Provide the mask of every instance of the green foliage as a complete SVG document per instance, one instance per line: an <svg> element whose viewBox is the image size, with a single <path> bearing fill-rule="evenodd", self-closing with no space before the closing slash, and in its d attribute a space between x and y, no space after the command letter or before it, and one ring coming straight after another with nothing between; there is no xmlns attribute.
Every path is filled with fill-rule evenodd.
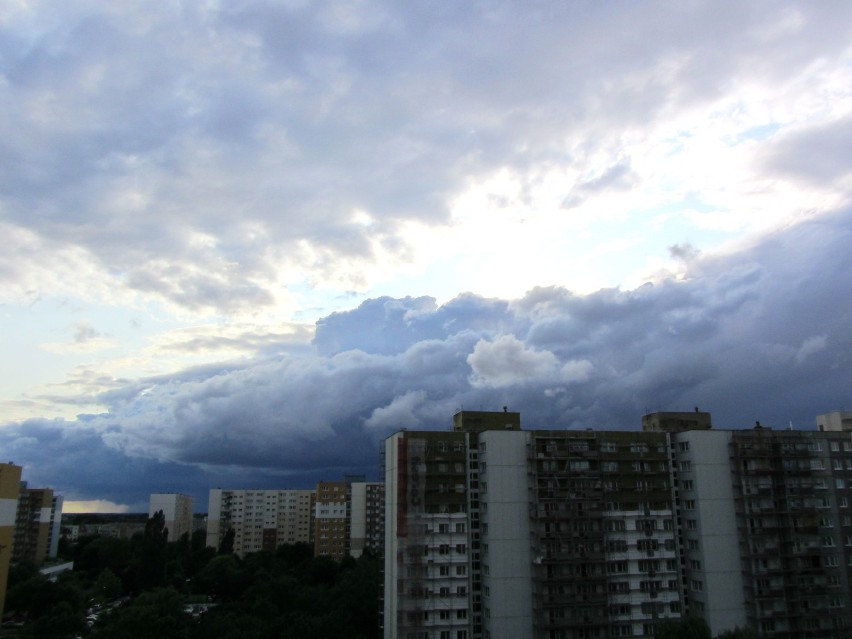
<svg viewBox="0 0 852 639"><path fill-rule="evenodd" d="M105 568L98 576L93 589L93 595L98 601L105 602L120 596L123 592L121 580L108 568Z"/></svg>
<svg viewBox="0 0 852 639"><path fill-rule="evenodd" d="M655 639L711 639L711 633L709 627L704 619L693 616L688 616L680 620L666 619L659 622L656 627Z"/></svg>
<svg viewBox="0 0 852 639"><path fill-rule="evenodd" d="M84 572L93 580L105 570L109 570L118 577L127 573L133 561L133 549L131 540L108 537L90 537L80 541L74 553L75 570Z"/></svg>
<svg viewBox="0 0 852 639"><path fill-rule="evenodd" d="M61 638L73 636L85 628L85 621L82 610L73 606L67 601L59 601L52 605L35 620L32 630L34 636L39 637Z"/></svg>
<svg viewBox="0 0 852 639"><path fill-rule="evenodd" d="M381 583L381 560L366 555L357 560L349 558L339 563L324 557L314 558L310 544L284 545L274 551L251 554L242 559L207 547L204 532L169 542L160 516L150 518L145 533L131 539L93 538L83 539L73 552L80 561L76 571L61 574L57 583L49 582L28 565L13 567L6 607L28 615L30 621L20 636L68 638L87 633L85 601L111 602L122 593L141 593L124 606L113 608L104 605L87 637L97 638L148 639L274 639L374 638L378 632L378 606ZM195 618L184 609L187 596L198 602L214 602L207 612Z"/></svg>
<svg viewBox="0 0 852 639"><path fill-rule="evenodd" d="M139 569L139 585L142 590L148 590L163 586L166 581L166 571L168 556L168 530L165 526L165 519L162 509L153 514L147 521L142 541Z"/></svg>
<svg viewBox="0 0 852 639"><path fill-rule="evenodd" d="M233 528L229 528L222 539L220 545L218 549L219 554L226 555L233 554L235 535L235 531Z"/></svg>
<svg viewBox="0 0 852 639"><path fill-rule="evenodd" d="M758 639L758 635L753 630L746 628L741 628L737 627L737 628L723 632L715 637L715 639Z"/></svg>
<svg viewBox="0 0 852 639"><path fill-rule="evenodd" d="M180 594L172 588L162 588L143 593L128 604L119 608L108 614L93 627L92 637L107 639L189 639L191 617L184 610L183 600Z"/></svg>

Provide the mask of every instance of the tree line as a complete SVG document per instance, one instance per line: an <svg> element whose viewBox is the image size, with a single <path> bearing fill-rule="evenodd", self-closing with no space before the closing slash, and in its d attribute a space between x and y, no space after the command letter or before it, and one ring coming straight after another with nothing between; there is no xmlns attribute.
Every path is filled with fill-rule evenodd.
<svg viewBox="0 0 852 639"><path fill-rule="evenodd" d="M338 638L373 639L379 635L379 612L381 584L381 560L368 555L339 562L323 557L314 557L312 547L306 544L284 545L273 551L263 551L240 558L234 555L227 536L220 549L208 548L203 530L169 543L161 512L148 519L144 532L129 539L105 537L83 537L65 553L74 561L74 570L60 574L54 583L41 575L33 565L21 563L11 567L4 618L26 620L23 626L13 631L4 630L4 636L74 638L114 639L210 639Z"/></svg>

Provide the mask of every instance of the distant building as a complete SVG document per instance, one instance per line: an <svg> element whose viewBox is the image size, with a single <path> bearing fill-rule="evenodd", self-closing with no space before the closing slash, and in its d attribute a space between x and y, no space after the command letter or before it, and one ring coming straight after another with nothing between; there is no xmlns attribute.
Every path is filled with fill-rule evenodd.
<svg viewBox="0 0 852 639"><path fill-rule="evenodd" d="M819 431L834 432L852 432L852 412L848 411L836 411L826 414L817 416L816 420Z"/></svg>
<svg viewBox="0 0 852 639"><path fill-rule="evenodd" d="M157 493L150 495L148 517L153 516L157 511L162 511L165 519L165 526L168 531L168 541L178 541L184 534L193 535L193 509L194 501L191 496L177 493Z"/></svg>
<svg viewBox="0 0 852 639"><path fill-rule="evenodd" d="M207 531L207 545L218 549L229 529L234 529L234 552L239 556L262 550L273 550L283 544L308 543L313 545L315 490L238 490L212 489L209 497Z"/></svg>
<svg viewBox="0 0 852 639"><path fill-rule="evenodd" d="M10 462L0 464L0 613L2 613L5 602L9 566L12 558L12 551L22 468Z"/></svg>
<svg viewBox="0 0 852 639"><path fill-rule="evenodd" d="M350 542L350 555L357 558L366 551L376 556L382 556L384 551L385 503L384 482L358 482L351 485L352 494L351 507Z"/></svg>
<svg viewBox="0 0 852 639"><path fill-rule="evenodd" d="M693 412L659 412L647 414L642 417L642 431L647 432L678 432L686 430L708 430L712 428L711 413L699 411L697 406Z"/></svg>
<svg viewBox="0 0 852 639"><path fill-rule="evenodd" d="M52 522L55 518L54 513L54 497L53 490L48 488L27 488L27 482L21 482L17 505L14 538L12 546L12 561L30 561L40 566L48 555L52 530Z"/></svg>
<svg viewBox="0 0 852 639"><path fill-rule="evenodd" d="M363 477L348 477L344 481L332 482L321 481L317 484L315 511L314 552L316 556L326 556L339 561L347 556L359 557L365 550L378 555L382 554L384 539L384 483L366 482Z"/></svg>

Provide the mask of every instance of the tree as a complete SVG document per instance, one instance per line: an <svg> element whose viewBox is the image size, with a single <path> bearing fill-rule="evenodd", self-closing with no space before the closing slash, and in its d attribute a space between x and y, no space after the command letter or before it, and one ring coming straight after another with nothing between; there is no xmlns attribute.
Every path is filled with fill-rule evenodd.
<svg viewBox="0 0 852 639"><path fill-rule="evenodd" d="M186 639L189 635L190 616L185 612L182 597L172 588L163 588L144 593L126 605L119 608L107 615L94 626L92 636L101 639Z"/></svg>
<svg viewBox="0 0 852 639"><path fill-rule="evenodd" d="M229 528L222 539L218 549L219 555L226 555L233 554L235 535L235 528Z"/></svg>
<svg viewBox="0 0 852 639"><path fill-rule="evenodd" d="M142 542L139 572L139 584L142 590L149 590L163 585L166 580L167 548L168 530L165 526L165 518L162 510L158 510L149 518L146 524Z"/></svg>
<svg viewBox="0 0 852 639"><path fill-rule="evenodd" d="M757 639L757 634L752 630L748 628L741 628L737 627L732 630L725 631L717 635L715 639Z"/></svg>
<svg viewBox="0 0 852 639"><path fill-rule="evenodd" d="M102 602L108 601L120 596L123 590L121 581L108 567L99 574L94 586L94 596Z"/></svg>
<svg viewBox="0 0 852 639"><path fill-rule="evenodd" d="M688 616L678 620L670 619L664 619L657 624L655 631L655 639L712 639L709 627L705 620L699 617L693 616Z"/></svg>

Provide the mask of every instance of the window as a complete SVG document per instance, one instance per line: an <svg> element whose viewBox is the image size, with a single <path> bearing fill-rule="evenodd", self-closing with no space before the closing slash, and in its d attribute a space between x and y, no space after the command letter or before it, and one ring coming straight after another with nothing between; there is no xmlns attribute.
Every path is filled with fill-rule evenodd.
<svg viewBox="0 0 852 639"><path fill-rule="evenodd" d="M691 589L698 592L703 591L703 582L700 580L695 580L695 579L691 581Z"/></svg>
<svg viewBox="0 0 852 639"><path fill-rule="evenodd" d="M695 500L689 499L688 499L684 501L684 508L690 510L694 510L695 508Z"/></svg>
<svg viewBox="0 0 852 639"><path fill-rule="evenodd" d="M682 486L683 490L693 490L694 488L694 481L690 479L682 481Z"/></svg>
<svg viewBox="0 0 852 639"><path fill-rule="evenodd" d="M690 446L688 441L684 441L679 443L678 447L681 452L685 452L688 451Z"/></svg>
<svg viewBox="0 0 852 639"><path fill-rule="evenodd" d="M610 442L601 442L600 447L600 452L612 453L617 452L617 446L615 442Z"/></svg>
<svg viewBox="0 0 852 639"><path fill-rule="evenodd" d="M684 460L679 463L679 469L684 472L692 470L691 469L691 462L688 460Z"/></svg>

